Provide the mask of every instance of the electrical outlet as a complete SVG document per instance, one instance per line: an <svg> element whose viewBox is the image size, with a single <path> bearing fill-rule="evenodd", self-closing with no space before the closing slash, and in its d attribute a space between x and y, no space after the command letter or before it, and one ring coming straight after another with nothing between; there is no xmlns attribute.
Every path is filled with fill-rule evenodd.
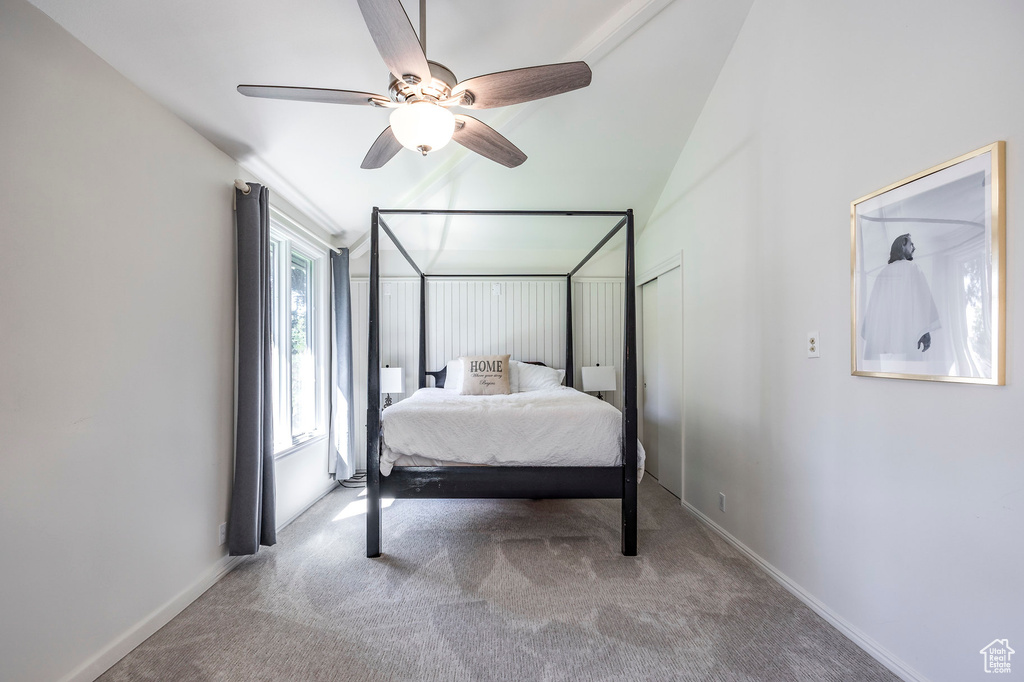
<svg viewBox="0 0 1024 682"><path fill-rule="evenodd" d="M817 331L810 331L807 335L807 358L816 358L820 357L820 339Z"/></svg>
<svg viewBox="0 0 1024 682"><path fill-rule="evenodd" d="M227 536L227 522L220 524L219 529L219 544L223 546L226 542Z"/></svg>
<svg viewBox="0 0 1024 682"><path fill-rule="evenodd" d="M719 493L719 509L721 512L725 512L725 497L724 493Z"/></svg>
<svg viewBox="0 0 1024 682"><path fill-rule="evenodd" d="M499 296L503 295L503 288L502 283L498 282L493 282L491 288L492 295Z"/></svg>

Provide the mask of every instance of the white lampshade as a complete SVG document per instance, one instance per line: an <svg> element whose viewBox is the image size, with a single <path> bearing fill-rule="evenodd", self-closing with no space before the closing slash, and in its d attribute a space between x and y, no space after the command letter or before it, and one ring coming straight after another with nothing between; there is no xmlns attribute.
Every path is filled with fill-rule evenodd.
<svg viewBox="0 0 1024 682"><path fill-rule="evenodd" d="M394 368L386 367L380 369L380 393L395 393L399 394L404 393L404 374L402 368Z"/></svg>
<svg viewBox="0 0 1024 682"><path fill-rule="evenodd" d="M614 366L596 366L592 367L582 367L582 373L583 389L585 392L606 391L612 391L616 390L616 378Z"/></svg>
<svg viewBox="0 0 1024 682"><path fill-rule="evenodd" d="M417 101L399 107L393 110L390 116L391 129L398 141L406 148L423 153L440 149L450 141L453 135L455 124L454 115L447 109L428 101Z"/></svg>

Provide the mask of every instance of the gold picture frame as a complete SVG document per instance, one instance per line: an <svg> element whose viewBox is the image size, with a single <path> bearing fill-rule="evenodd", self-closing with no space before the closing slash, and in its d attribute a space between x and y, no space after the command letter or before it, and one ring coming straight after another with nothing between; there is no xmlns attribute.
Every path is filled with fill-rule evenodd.
<svg viewBox="0 0 1024 682"><path fill-rule="evenodd" d="M856 376L996 385L1005 385L1005 142L998 141L878 190L851 203L851 373Z"/></svg>

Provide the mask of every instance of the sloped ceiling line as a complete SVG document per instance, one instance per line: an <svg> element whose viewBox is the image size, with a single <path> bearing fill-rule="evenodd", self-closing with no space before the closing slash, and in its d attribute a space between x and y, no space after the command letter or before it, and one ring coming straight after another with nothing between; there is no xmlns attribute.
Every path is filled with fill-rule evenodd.
<svg viewBox="0 0 1024 682"><path fill-rule="evenodd" d="M460 149L452 145L427 161L414 154L402 155L379 171L361 171L357 166L384 123L381 116L347 107L251 100L234 91L239 82L289 83L377 90L387 75L354 0L306 0L284 4L270 0L226 0L212 4L167 0L157 4L115 0L27 0L43 10L141 90L271 187L281 206L288 207L311 228L331 234L333 243L358 245L373 207L441 207L456 202L460 208L634 208L643 226L718 75L753 0L589 0L585 3L544 0L432 0L437 51L456 72L488 73L511 67L584 59L594 67L594 82L585 90L511 108L480 111L481 121L514 132L517 141L532 157L528 167L513 170L458 157ZM449 252L465 251L465 259L480 258L469 246L477 238L473 230L451 242Z"/></svg>

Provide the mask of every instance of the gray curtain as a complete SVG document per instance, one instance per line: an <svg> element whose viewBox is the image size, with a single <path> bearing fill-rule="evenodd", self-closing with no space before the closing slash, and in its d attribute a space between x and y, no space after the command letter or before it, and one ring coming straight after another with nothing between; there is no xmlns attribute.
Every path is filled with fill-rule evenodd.
<svg viewBox="0 0 1024 682"><path fill-rule="evenodd" d="M355 451L351 309L349 262L349 251L346 247L339 253L331 252L332 288L333 366L331 432L330 437L331 449L329 472L339 481L350 478L355 472Z"/></svg>
<svg viewBox="0 0 1024 682"><path fill-rule="evenodd" d="M269 221L269 194L267 188L251 182L248 195L236 188L237 277L238 373L236 404L237 409L234 475L228 531L228 546L231 556L256 554L260 545L273 545L276 541L275 477L273 451L273 431Z"/></svg>

